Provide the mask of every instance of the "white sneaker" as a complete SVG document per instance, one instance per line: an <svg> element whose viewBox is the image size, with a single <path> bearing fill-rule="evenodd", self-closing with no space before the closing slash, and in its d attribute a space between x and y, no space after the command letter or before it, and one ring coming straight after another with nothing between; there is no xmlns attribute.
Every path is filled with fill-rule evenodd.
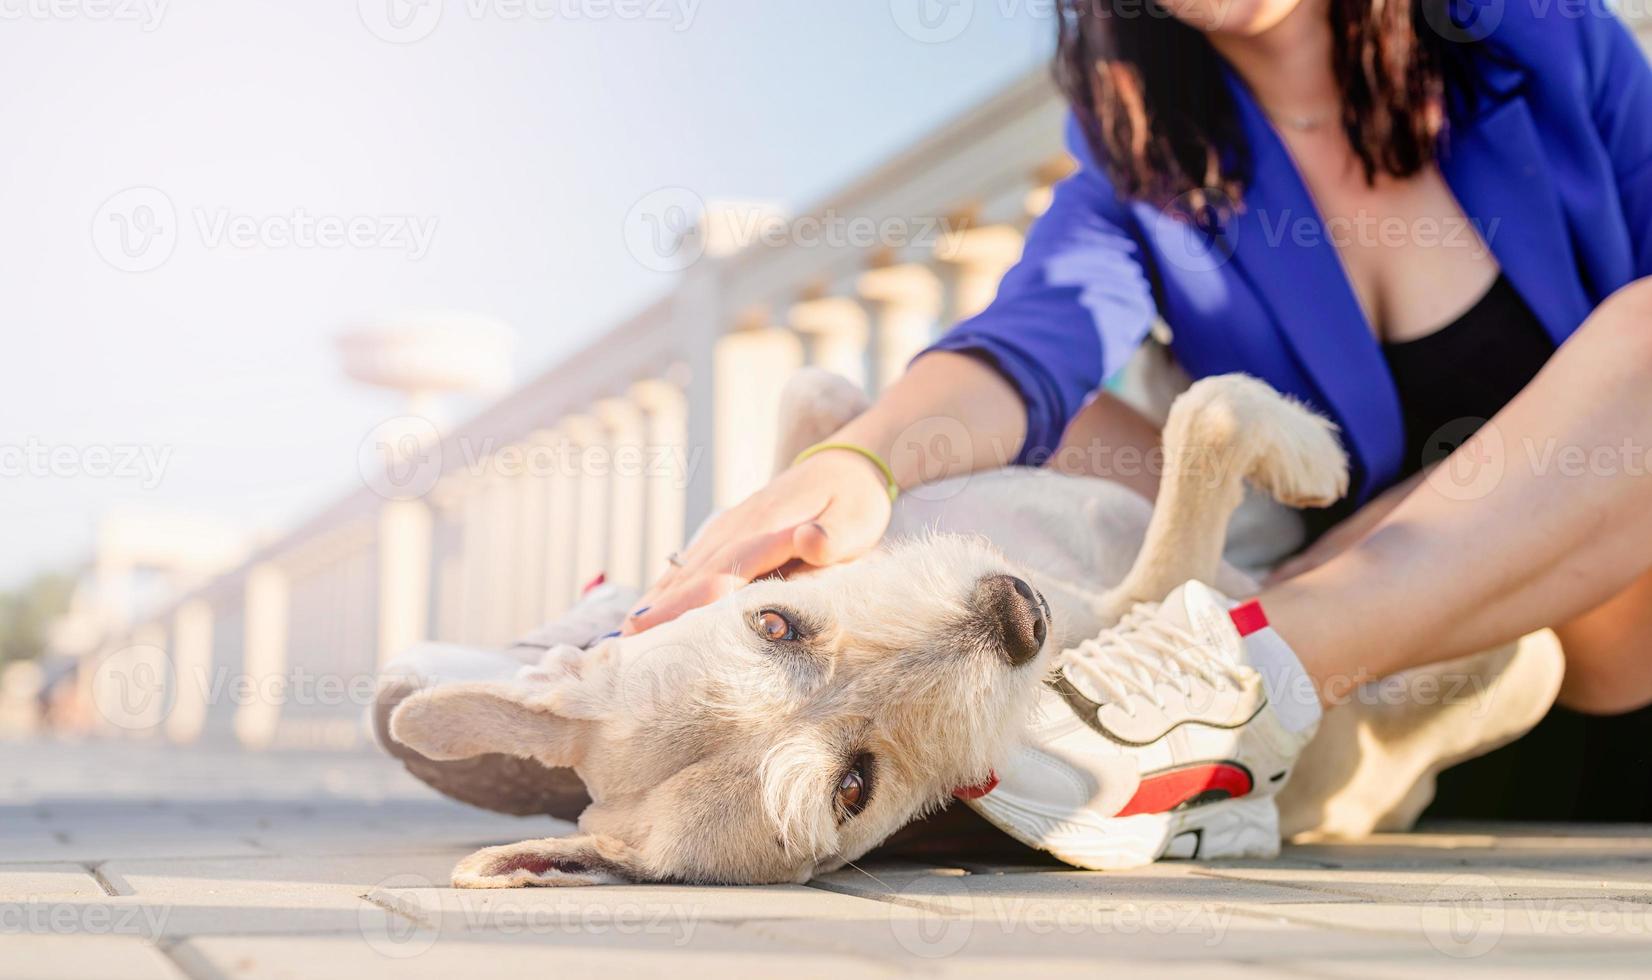
<svg viewBox="0 0 1652 980"><path fill-rule="evenodd" d="M989 790L967 801L986 818L1019 840L1078 866L1097 869L1135 868L1165 857L1209 859L1276 856L1280 845L1276 796L1317 725L1321 709L1300 663L1253 602L1237 605L1195 580L1173 591L1163 603L1138 606L1117 626L1061 655L1056 672L1046 684L1023 740Z"/></svg>

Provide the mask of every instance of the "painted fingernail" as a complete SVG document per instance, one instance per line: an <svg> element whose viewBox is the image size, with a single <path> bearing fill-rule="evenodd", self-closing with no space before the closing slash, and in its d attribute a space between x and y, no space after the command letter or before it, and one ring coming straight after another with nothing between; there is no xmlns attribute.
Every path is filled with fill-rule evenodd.
<svg viewBox="0 0 1652 980"><path fill-rule="evenodd" d="M645 606L633 611L630 615L632 618L638 617L648 612L651 608L651 606Z"/></svg>
<svg viewBox="0 0 1652 980"><path fill-rule="evenodd" d="M599 640L604 640L612 638L616 638L621 635L621 631L616 630L599 637Z"/></svg>
<svg viewBox="0 0 1652 980"><path fill-rule="evenodd" d="M828 533L825 527L819 522L811 522L811 526L817 530L822 536L828 536Z"/></svg>

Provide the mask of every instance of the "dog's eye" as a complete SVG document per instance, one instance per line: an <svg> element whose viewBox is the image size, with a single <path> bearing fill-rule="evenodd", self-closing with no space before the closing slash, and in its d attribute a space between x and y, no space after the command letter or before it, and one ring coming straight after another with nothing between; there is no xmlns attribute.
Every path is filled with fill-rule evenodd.
<svg viewBox="0 0 1652 980"><path fill-rule="evenodd" d="M798 632L791 622L782 614L773 610L765 610L757 617L757 626L760 633L767 639L771 641L796 641L799 637Z"/></svg>
<svg viewBox="0 0 1652 980"><path fill-rule="evenodd" d="M868 754L861 754L854 759L849 767L840 777L835 796L835 802L842 819L850 818L860 813L867 805L871 796L872 757Z"/></svg>

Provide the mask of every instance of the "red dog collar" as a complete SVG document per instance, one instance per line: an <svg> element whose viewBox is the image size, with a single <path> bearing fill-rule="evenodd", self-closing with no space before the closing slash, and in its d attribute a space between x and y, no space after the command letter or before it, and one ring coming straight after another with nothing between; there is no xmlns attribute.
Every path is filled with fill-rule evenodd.
<svg viewBox="0 0 1652 980"><path fill-rule="evenodd" d="M952 794L956 798L966 800L978 799L988 794L994 790L1000 781L993 771L986 782L974 786L962 787L955 789Z"/></svg>

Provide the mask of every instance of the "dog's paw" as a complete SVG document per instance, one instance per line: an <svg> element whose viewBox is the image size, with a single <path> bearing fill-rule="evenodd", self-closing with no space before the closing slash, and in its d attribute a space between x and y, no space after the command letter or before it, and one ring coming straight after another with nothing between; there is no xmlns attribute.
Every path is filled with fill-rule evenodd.
<svg viewBox="0 0 1652 980"><path fill-rule="evenodd" d="M794 374L783 390L779 413L781 440L778 448L777 469L787 466L798 452L826 438L863 412L870 402L862 388L840 375L817 367L804 367Z"/></svg>
<svg viewBox="0 0 1652 980"><path fill-rule="evenodd" d="M627 871L628 849L611 839L579 834L573 837L532 840L482 849L461 860L454 868L451 881L455 888L489 889L525 887L562 887L629 883L636 877Z"/></svg>
<svg viewBox="0 0 1652 980"><path fill-rule="evenodd" d="M788 382L785 393L797 412L797 421L832 427L839 427L864 411L869 405L868 397L860 386L841 375L818 367L805 367L798 370Z"/></svg>
<svg viewBox="0 0 1652 980"><path fill-rule="evenodd" d="M1344 497L1349 485L1348 464L1334 424L1257 379L1239 374L1212 376L1196 382L1173 404L1166 427L1166 445L1196 453L1215 452L1218 459L1231 459L1239 465L1248 480L1283 504L1295 507L1323 507Z"/></svg>
<svg viewBox="0 0 1652 980"><path fill-rule="evenodd" d="M1265 454L1255 474L1256 480L1280 502L1293 507L1326 507L1347 495L1350 477L1347 459L1336 435L1336 428L1332 423L1303 407L1291 402L1282 402L1286 410L1280 413L1275 452Z"/></svg>

